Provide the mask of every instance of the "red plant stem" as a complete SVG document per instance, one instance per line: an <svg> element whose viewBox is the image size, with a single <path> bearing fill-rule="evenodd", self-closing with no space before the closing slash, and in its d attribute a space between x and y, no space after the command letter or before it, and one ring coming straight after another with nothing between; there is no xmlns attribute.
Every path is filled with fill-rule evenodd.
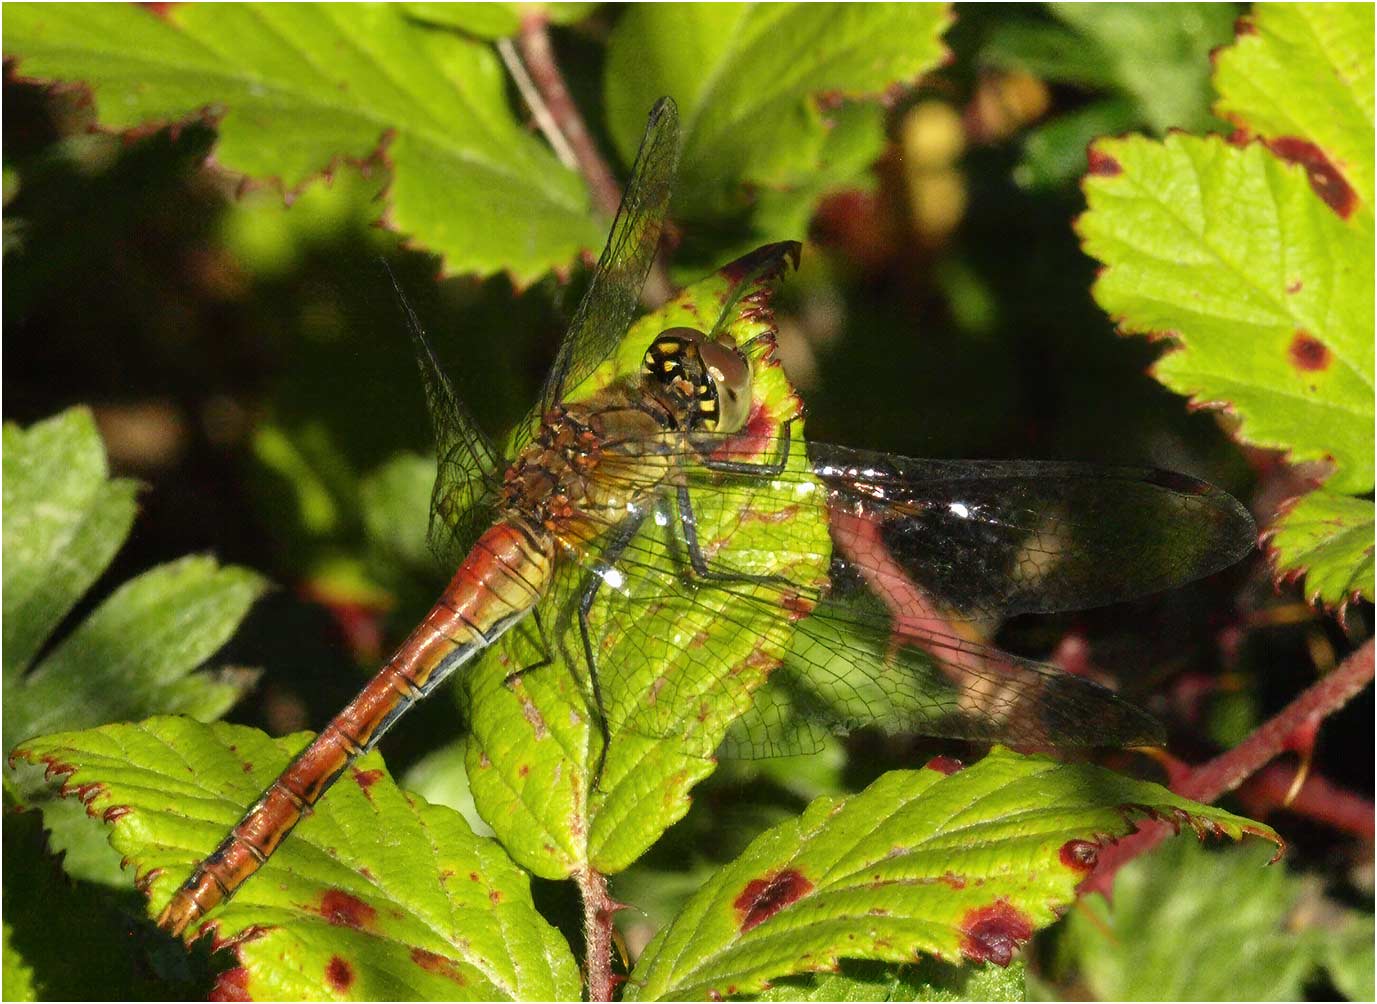
<svg viewBox="0 0 1377 1004"><path fill-rule="evenodd" d="M1374 830L1374 802L1337 785L1322 776L1313 775L1306 780L1289 804L1284 803L1298 772L1296 767L1283 763L1273 763L1257 773L1240 787L1238 797L1250 815L1263 817L1278 809L1283 809L1371 842L1377 834Z"/></svg>
<svg viewBox="0 0 1377 1004"><path fill-rule="evenodd" d="M1185 774L1171 786L1177 794L1202 802L1211 802L1239 786L1287 748L1288 740L1299 731L1310 728L1340 708L1369 684L1374 676L1374 642L1370 638L1335 669L1299 695L1285 709L1254 731L1242 743ZM1166 823L1147 823L1136 833L1102 850L1094 871L1080 887L1081 892L1099 892L1109 898L1113 876L1124 864L1155 846L1175 830Z"/></svg>
<svg viewBox="0 0 1377 1004"><path fill-rule="evenodd" d="M524 62L533 82L558 129L572 150L579 170L586 182L598 211L610 219L616 213L621 197L620 186L597 148L567 87L555 58L544 15L533 9L523 17L517 41Z"/></svg>
<svg viewBox="0 0 1377 1004"><path fill-rule="evenodd" d="M585 969L590 1003L611 1001L614 986L611 967L613 917L617 906L608 895L606 877L599 872L590 868L576 874L584 907Z"/></svg>

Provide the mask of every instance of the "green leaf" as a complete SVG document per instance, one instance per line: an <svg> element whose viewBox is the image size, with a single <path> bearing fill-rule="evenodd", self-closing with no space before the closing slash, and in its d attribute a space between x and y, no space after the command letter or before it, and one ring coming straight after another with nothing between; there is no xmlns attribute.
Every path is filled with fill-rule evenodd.
<svg viewBox="0 0 1377 1004"><path fill-rule="evenodd" d="M1229 39L1237 10L1231 3L1183 3L1166 6L1129 3L1104 3L1091 6L1069 3L1050 4L1051 12L1079 36L1077 48L1089 45L1090 51L1104 54L1108 73L1119 90L1133 98L1147 125L1159 134L1173 128L1199 131L1210 130L1216 123L1209 113L1209 53ZM1076 63L1083 62L1086 56L1077 53L1070 58Z"/></svg>
<svg viewBox="0 0 1377 1004"><path fill-rule="evenodd" d="M1337 930L1325 938L1324 964L1336 987L1351 1000L1360 1001L1374 999L1374 971L1377 966L1374 950L1374 920L1371 914L1359 914L1354 910Z"/></svg>
<svg viewBox="0 0 1377 1004"><path fill-rule="evenodd" d="M681 564L674 528L647 519L634 540L647 573L634 577L627 590L604 589L590 613L591 634L598 648L602 697L612 738L602 776L593 791L601 741L587 684L577 620L569 614L589 570L563 563L538 610L551 644L540 643L533 619L514 627L470 672L466 717L473 729L466 762L477 809L520 864L544 878L563 878L589 866L609 875L627 867L689 808L688 791L714 769L713 755L730 725L787 650L793 633L790 611L760 604L743 604L728 590L667 590L660 576L679 582ZM660 330L684 324L708 331L725 311L725 329L751 357L757 421L762 435L774 435L792 417L791 471L805 471L800 405L773 353L773 325L766 298L770 278L783 268L790 246L776 245L724 268L634 323L613 357L566 397L577 400L622 375L640 373L645 349ZM820 493L800 497L789 484L762 487L743 508L740 499L701 498L694 507L702 547L755 574L787 574L801 581L818 581L826 572L830 543ZM790 542L782 547L770 516L792 511ZM509 675L540 665L509 683Z"/></svg>
<svg viewBox="0 0 1377 1004"><path fill-rule="evenodd" d="M1172 390L1190 396L1195 404L1227 406L1240 417L1239 437L1252 444L1290 451L1292 461L1333 459L1338 466L1327 487L1344 493L1368 491L1373 485L1373 258L1370 208L1344 221L1316 195L1302 169L1285 164L1257 143L1239 149L1216 138L1202 139L1176 134L1159 143L1139 137L1099 140L1092 148L1092 173L1084 182L1090 210L1078 222L1087 252L1107 265L1093 289L1096 300L1128 332L1171 338L1176 345L1155 366L1154 375Z"/></svg>
<svg viewBox="0 0 1377 1004"><path fill-rule="evenodd" d="M767 1001L1024 1001L1024 966L1020 961L1003 968L992 963L975 966L954 966L925 957L914 965L895 966L877 963L841 960L839 972L780 978L769 989L749 999Z"/></svg>
<svg viewBox="0 0 1377 1004"><path fill-rule="evenodd" d="M553 24L571 24L583 19L597 7L597 3L492 2L446 3L414 2L405 4L408 13L421 20L457 28L482 38L495 39L517 35L524 17L539 15L544 20Z"/></svg>
<svg viewBox="0 0 1377 1004"><path fill-rule="evenodd" d="M614 28L607 59L605 89L610 129L619 152L629 161L643 128L645 112L659 95L670 94L678 101L685 126L674 214L681 222L729 215L745 208L743 185L799 190L802 198L825 145L829 125L816 100L823 95L857 100L878 98L894 85L912 83L939 63L944 51L939 39L951 16L942 4L780 4L649 4L630 7ZM765 239L803 236L775 233Z"/></svg>
<svg viewBox="0 0 1377 1004"><path fill-rule="evenodd" d="M1373 7L1362 4L1269 3L1256 6L1236 44L1218 54L1214 82L1220 96L1215 110L1240 128L1273 141L1299 139L1314 145L1346 184L1353 189L1370 214L1373 203L1374 154L1372 136L1374 121Z"/></svg>
<svg viewBox="0 0 1377 1004"><path fill-rule="evenodd" d="M235 990L255 999L576 999L580 990L577 966L561 936L540 917L531 902L528 879L492 841L475 836L458 813L411 797L395 786L375 753L360 760L235 898L193 929L188 938L212 929L219 944L228 944L238 960L232 978ZM305 734L274 741L256 730L222 724L207 726L182 718L156 718L140 723L51 736L25 744L15 755L64 777L63 791L80 795L90 813L111 824L110 842L134 867L139 886L149 894L150 915L167 902L177 885L308 740Z"/></svg>
<svg viewBox="0 0 1377 1004"><path fill-rule="evenodd" d="M763 833L740 858L717 875L647 947L627 984L627 999L682 999L756 991L778 976L832 969L842 957L904 962L921 953L945 961L1008 962L1020 943L1051 922L1072 901L1099 845L1131 832L1135 815L1164 815L1190 823L1199 833L1214 832L1237 839L1247 832L1280 842L1269 827L1175 796L1158 785L1133 780L1090 766L1070 766L997 748L977 765L949 774L934 769L889 772L860 794L844 800L818 798L800 818Z"/></svg>
<svg viewBox="0 0 1377 1004"><path fill-rule="evenodd" d="M1300 882L1283 867L1266 867L1268 854L1260 847L1203 849L1187 841L1175 841L1123 867L1114 880L1112 907L1100 896L1087 897L1067 922L1062 952L1092 995L1104 1000L1303 1000L1303 985L1316 966L1318 942L1308 932L1294 930L1293 912L1303 891Z"/></svg>
<svg viewBox="0 0 1377 1004"><path fill-rule="evenodd" d="M156 712L179 712L209 719L224 713L253 681L244 671L198 672L198 667L223 646L266 585L261 577L243 568L221 568L210 558L192 557L154 568L121 586L33 665L40 648L122 545L134 517L134 483L108 480L104 452L89 411L76 408L27 429L5 425L3 483L5 700L3 710L7 746L44 731L92 726L124 716L137 717Z"/></svg>
<svg viewBox="0 0 1377 1004"><path fill-rule="evenodd" d="M126 538L136 513L136 483L125 479L109 480L104 450L89 410L77 407L26 429L7 422L3 432L3 647L4 684L7 693L57 627L109 563Z"/></svg>
<svg viewBox="0 0 1377 1004"><path fill-rule="evenodd" d="M393 5L234 4L173 6L161 15L135 6L15 4L6 12L4 50L27 78L82 83L93 91L99 123L117 131L216 113L220 134L214 158L226 170L256 178L274 178L291 191L340 160L362 161L384 155L392 171L389 224L440 255L448 272L510 273L518 283L529 282L598 243L601 235L581 181L516 121L507 102L504 72L492 48L448 29L428 27Z"/></svg>
<svg viewBox="0 0 1377 1004"><path fill-rule="evenodd" d="M1320 489L1303 496L1281 514L1268 535L1277 567L1305 577L1307 599L1331 606L1341 606L1358 595L1370 599L1374 596L1374 506L1371 500L1349 497Z"/></svg>
<svg viewBox="0 0 1377 1004"><path fill-rule="evenodd" d="M1159 144L1136 138L1096 142L1085 187L1090 210L1078 221L1087 251L1107 265L1094 289L1096 300L1129 332L1170 338L1174 345L1153 371L1165 385L1203 405L1226 406L1240 417L1239 438L1256 445L1287 451L1292 461L1332 461L1336 468L1324 484L1331 495L1362 495L1373 489L1373 190L1372 10L1358 5L1260 5L1234 45L1217 58L1218 112L1238 126L1237 142L1262 137L1243 146L1176 135ZM1278 528L1278 574L1311 573L1310 593L1331 602L1346 589L1373 588L1356 533L1358 507L1323 498L1307 503Z"/></svg>

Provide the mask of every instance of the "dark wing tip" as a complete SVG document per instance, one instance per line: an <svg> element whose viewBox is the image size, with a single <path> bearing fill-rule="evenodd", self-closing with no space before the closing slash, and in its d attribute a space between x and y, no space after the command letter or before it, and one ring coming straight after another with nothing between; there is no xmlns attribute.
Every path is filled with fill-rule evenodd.
<svg viewBox="0 0 1377 1004"><path fill-rule="evenodd" d="M1254 520L1245 506L1231 494L1206 481L1174 471L1155 469L1145 473L1144 482L1187 499L1195 500L1206 508L1212 517L1215 545L1209 551L1210 559L1196 573L1203 576L1230 566L1251 552L1256 545L1258 532Z"/></svg>

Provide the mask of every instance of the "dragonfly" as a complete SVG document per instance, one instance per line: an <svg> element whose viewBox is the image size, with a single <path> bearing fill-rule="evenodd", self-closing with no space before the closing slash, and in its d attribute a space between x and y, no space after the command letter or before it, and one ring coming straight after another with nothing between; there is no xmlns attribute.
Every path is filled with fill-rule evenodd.
<svg viewBox="0 0 1377 1004"><path fill-rule="evenodd" d="M757 292L799 253L796 243L771 244L728 266L718 314L648 332L637 372L584 391L628 339L666 218L681 140L676 105L665 97L653 109L605 248L540 392L538 407L504 456L461 403L410 307L402 300L435 430L437 463L428 537L436 553L454 555L457 570L432 608L357 696L298 754L176 892L157 922L178 935L231 895L260 868L356 758L369 751L406 711L520 624L553 646L566 637L602 741L593 778L599 778L614 736L605 697L609 688L634 691L619 713L616 731L666 737L715 699L740 712L721 740L739 754L766 755L807 750L832 733L864 728L1028 746L1124 746L1161 744L1161 728L1151 716L1090 680L984 645L973 626L1020 613L1080 609L1162 590L1228 566L1253 547L1255 528L1246 510L1225 491L1184 475L1154 469L1053 462L923 460L803 441L793 391L765 394L783 380ZM641 654L638 663L668 666L643 687L603 658L616 642ZM710 639L741 640L761 635L756 658L728 668ZM677 635L665 637L668 610Z"/></svg>

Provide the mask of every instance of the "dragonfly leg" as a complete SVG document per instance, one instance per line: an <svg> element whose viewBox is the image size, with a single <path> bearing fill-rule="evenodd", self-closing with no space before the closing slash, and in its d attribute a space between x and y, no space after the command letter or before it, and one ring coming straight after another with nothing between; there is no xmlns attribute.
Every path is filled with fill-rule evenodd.
<svg viewBox="0 0 1377 1004"><path fill-rule="evenodd" d="M532 615L540 642L544 648L546 654L536 662L508 674L504 679L504 685L510 688L527 675L552 664L554 659L551 654L553 650L550 640L544 629L538 610L533 610Z"/></svg>
<svg viewBox="0 0 1377 1004"><path fill-rule="evenodd" d="M593 787L597 788L601 778L610 742L610 733L598 675L588 616L599 589L605 580L604 575L594 571L590 576L579 603L578 620L595 710L602 739L602 743L594 776ZM639 530L646 517L643 513L627 520L616 528L608 541L601 560L608 567L614 565Z"/></svg>
<svg viewBox="0 0 1377 1004"><path fill-rule="evenodd" d="M696 524L688 488L680 484L677 489L677 503L681 531L694 576L707 581L722 583L744 583L788 585L787 577L775 575L757 575L735 572L716 571L710 568L698 542Z"/></svg>
<svg viewBox="0 0 1377 1004"><path fill-rule="evenodd" d="M794 418L784 422L779 440L779 455L774 459L765 463L758 463L739 461L714 460L705 456L701 461L702 465L711 471L761 476L776 475L785 471L791 452L791 428Z"/></svg>

